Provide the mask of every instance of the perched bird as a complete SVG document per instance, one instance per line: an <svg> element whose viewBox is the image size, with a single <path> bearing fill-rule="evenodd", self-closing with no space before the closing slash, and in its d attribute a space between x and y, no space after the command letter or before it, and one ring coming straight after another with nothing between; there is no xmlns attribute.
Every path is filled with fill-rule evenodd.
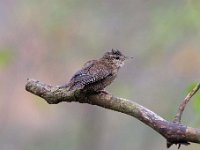
<svg viewBox="0 0 200 150"><path fill-rule="evenodd" d="M116 78L118 71L124 64L124 61L129 57L124 56L119 50L115 50L113 49L110 51L105 53L102 58L101 58L97 60L92 60L85 63L83 67L74 74L67 85L70 91L71 90L75 91L76 90L82 90L85 92L98 92L104 90L105 87L111 84L114 79Z"/></svg>

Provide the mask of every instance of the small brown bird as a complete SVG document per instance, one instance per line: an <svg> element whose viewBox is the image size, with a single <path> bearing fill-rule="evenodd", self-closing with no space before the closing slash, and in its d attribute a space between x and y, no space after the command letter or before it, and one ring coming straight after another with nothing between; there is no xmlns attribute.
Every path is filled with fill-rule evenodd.
<svg viewBox="0 0 200 150"><path fill-rule="evenodd" d="M102 58L101 58L97 60L92 60L85 63L83 67L74 74L67 85L67 86L69 89L70 90L78 90L80 89L86 92L98 92L103 90L106 86L110 85L115 78L116 78L119 68L120 68L124 65L124 61L129 57L124 56L119 50L115 50L113 49L110 51L105 53Z"/></svg>

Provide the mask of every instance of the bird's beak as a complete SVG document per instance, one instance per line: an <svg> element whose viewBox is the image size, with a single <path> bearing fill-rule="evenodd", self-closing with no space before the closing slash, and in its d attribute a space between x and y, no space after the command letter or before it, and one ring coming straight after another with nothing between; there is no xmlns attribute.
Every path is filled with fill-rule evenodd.
<svg viewBox="0 0 200 150"><path fill-rule="evenodd" d="M125 56L125 59L133 59L133 57Z"/></svg>

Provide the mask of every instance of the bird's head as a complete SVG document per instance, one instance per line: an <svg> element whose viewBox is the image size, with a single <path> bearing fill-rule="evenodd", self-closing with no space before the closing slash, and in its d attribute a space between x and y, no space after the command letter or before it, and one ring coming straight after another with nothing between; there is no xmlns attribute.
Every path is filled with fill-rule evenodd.
<svg viewBox="0 0 200 150"><path fill-rule="evenodd" d="M110 61L116 65L118 67L122 67L123 66L125 61L128 57L127 57L120 52L120 51L116 49L117 50L112 49L111 51L105 53L103 57L101 58L106 59Z"/></svg>

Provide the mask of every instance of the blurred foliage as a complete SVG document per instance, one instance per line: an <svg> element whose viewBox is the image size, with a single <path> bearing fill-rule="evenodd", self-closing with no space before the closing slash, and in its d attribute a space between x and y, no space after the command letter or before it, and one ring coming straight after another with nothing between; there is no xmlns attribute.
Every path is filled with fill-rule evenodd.
<svg viewBox="0 0 200 150"><path fill-rule="evenodd" d="M2 68L6 66L11 62L12 58L12 53L10 49L5 49L7 48L3 49L0 49L0 68Z"/></svg>
<svg viewBox="0 0 200 150"><path fill-rule="evenodd" d="M0 149L30 150L35 149L53 149L88 150L113 149L118 150L126 147L125 149L159 150L166 142L155 132L144 125L128 116L96 107L79 104L71 104L49 105L38 97L32 95L25 91L24 86L27 77L35 78L53 85L63 84L86 60L98 58L107 50L113 48L118 48L126 51L127 55L134 56L134 60L127 63L120 72L118 78L108 89L115 95L135 100L165 117L169 118L174 115L181 98L187 94L194 87L195 83L190 85L184 94L182 90L195 80L199 80L200 72L199 40L200 36L200 0L186 0L164 1L160 0L142 1L103 0L99 1L85 0L47 0L43 1L37 0L24 0L14 1L2 0L0 7L0 46L0 75L1 79L0 124L1 133L0 140ZM189 112L200 114L200 91L191 99L194 111ZM194 144L186 149L197 149ZM193 115L185 113L186 119ZM7 71L1 71L4 67Z"/></svg>
<svg viewBox="0 0 200 150"><path fill-rule="evenodd" d="M198 1L191 1L186 4L187 5L177 7L177 5L172 5L164 7L160 7L155 9L153 14L154 14L152 18L153 27L152 32L153 32L152 43L162 47L168 45L171 43L175 42L180 39L182 39L181 37L187 36L192 33L199 33L200 25L200 18L199 20L200 12L200 2Z"/></svg>

